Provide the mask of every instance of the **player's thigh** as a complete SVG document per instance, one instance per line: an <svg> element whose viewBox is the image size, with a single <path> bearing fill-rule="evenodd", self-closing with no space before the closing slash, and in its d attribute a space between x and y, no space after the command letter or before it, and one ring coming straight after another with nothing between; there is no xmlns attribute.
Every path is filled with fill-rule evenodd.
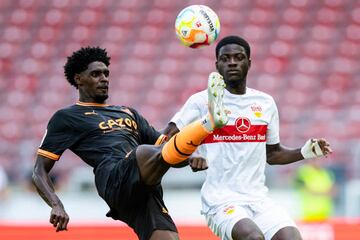
<svg viewBox="0 0 360 240"><path fill-rule="evenodd" d="M252 220L250 219L252 216L251 210L246 206L239 205L233 204L225 204L222 206L217 208L217 211L213 214L207 214L206 217L207 223L212 232L219 237L224 240L240 239L244 239L244 237L254 237L252 238L245 238L248 239L262 239L262 234L260 230ZM259 238L254 238L257 236Z"/></svg>
<svg viewBox="0 0 360 240"><path fill-rule="evenodd" d="M142 179L145 184L150 185L155 185L160 183L162 177L166 173L170 166L163 161L161 153L161 146L147 145L139 145L136 150L136 158L140 173Z"/></svg>
<svg viewBox="0 0 360 240"><path fill-rule="evenodd" d="M170 240L179 240L179 237L177 233L175 232L170 231L166 230L155 230L152 234L150 238L150 240L165 240L163 239Z"/></svg>
<svg viewBox="0 0 360 240"><path fill-rule="evenodd" d="M289 240L287 239L296 240L302 240L302 238L300 233L298 229L294 227L285 227L281 229L270 239L273 240Z"/></svg>
<svg viewBox="0 0 360 240"><path fill-rule="evenodd" d="M259 228L260 228L264 235L266 240L271 240L279 231L283 231L282 229L287 228L285 229L290 229L291 235L293 232L294 238L292 237L289 239L295 240L297 235L301 235L296 231L291 231L297 228L295 222L285 210L279 205L271 200L272 199L267 198L267 199L260 203L256 204L252 207L257 213L253 220ZM285 236L285 234L289 232L289 230L285 230L285 232L280 232L278 236ZM277 240L283 239L282 237Z"/></svg>
<svg viewBox="0 0 360 240"><path fill-rule="evenodd" d="M260 229L251 219L247 218L238 221L234 226L231 233L232 237L233 240L240 240L244 239L253 240L264 240L265 238Z"/></svg>

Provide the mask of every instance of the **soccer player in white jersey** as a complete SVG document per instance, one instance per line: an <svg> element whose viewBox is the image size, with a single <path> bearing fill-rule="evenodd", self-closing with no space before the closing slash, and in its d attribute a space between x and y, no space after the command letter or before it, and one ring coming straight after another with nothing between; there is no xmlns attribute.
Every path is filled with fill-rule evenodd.
<svg viewBox="0 0 360 240"><path fill-rule="evenodd" d="M224 106L228 113L229 120L226 126L216 130L203 141L204 144L199 147L200 156L205 157L208 162L207 176L201 191L202 211L211 230L222 239L239 239L256 240L260 239L273 240L298 240L302 238L294 222L284 210L267 196L268 189L265 185L265 164L288 164L304 159L319 157L332 153L329 143L324 139L309 139L302 148L290 149L280 144L279 131L279 118L276 103L270 95L246 86L248 71L251 65L250 48L248 42L237 36L228 36L219 41L216 47L216 68L224 79L226 86L224 94ZM170 136L175 133L194 120L204 116L207 112L207 90L193 94L171 120L164 132Z"/></svg>

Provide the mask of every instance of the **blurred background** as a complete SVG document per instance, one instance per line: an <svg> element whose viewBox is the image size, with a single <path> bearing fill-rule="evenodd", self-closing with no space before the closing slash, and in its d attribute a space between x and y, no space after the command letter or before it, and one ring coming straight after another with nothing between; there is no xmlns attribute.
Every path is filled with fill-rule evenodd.
<svg viewBox="0 0 360 240"><path fill-rule="evenodd" d="M329 157L320 160L319 167L327 171L332 180L328 195L334 206L329 220L314 228L304 223L300 226L307 239L346 239L337 237L337 224L343 224L346 228L349 218L359 231L360 201L360 66L360 1L354 0L220 0L181 1L177 0L0 0L0 224L26 226L30 224L47 225L50 210L35 192L30 182L31 173L37 148L45 131L48 120L57 109L73 104L77 99L77 91L64 79L63 66L68 55L83 46L99 46L106 48L112 58L110 68L110 103L134 107L141 113L158 129L162 129L190 95L205 88L208 74L215 69L215 44L201 49L192 49L182 46L176 38L174 27L175 18L180 10L189 5L202 4L209 6L218 14L221 25L220 38L229 35L240 35L250 42L252 54L252 65L248 77L248 85L272 95L277 102L280 114L280 124L281 142L290 147L301 147L308 138L324 137L331 143L334 153ZM107 208L94 190L92 170L70 152L66 152L53 170L53 179L74 224L107 223L113 222L105 217ZM170 170L164 180L165 200L175 221L181 225L206 225L200 213L200 189L205 173L192 173L189 168ZM302 209L304 188L307 181L301 178L299 171L306 162L284 166L267 166L267 184L270 189L270 195L283 204L301 224L304 218Z"/></svg>

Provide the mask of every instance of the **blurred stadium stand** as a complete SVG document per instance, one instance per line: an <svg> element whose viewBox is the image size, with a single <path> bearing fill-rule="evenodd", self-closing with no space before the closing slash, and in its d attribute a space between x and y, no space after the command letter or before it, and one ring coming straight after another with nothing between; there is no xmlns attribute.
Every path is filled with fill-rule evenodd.
<svg viewBox="0 0 360 240"><path fill-rule="evenodd" d="M196 1L154 0L90 0L82 1L60 0L0 0L0 164L5 168L12 184L20 184L27 180L35 157L35 152L40 142L48 121L54 111L76 101L76 91L64 80L63 67L66 57L81 46L98 45L106 48L112 57L110 103L127 105L136 108L157 128L161 129L192 93L204 89L208 73L214 70L214 45L196 50L182 46L176 38L173 28L175 17L180 9ZM248 85L273 95L278 104L281 121L281 138L283 143L289 146L301 146L309 137L326 137L332 144L335 154L323 161L336 172L341 182L360 177L359 151L353 151L359 146L360 132L360 0L326 0L322 1L300 0L279 1L275 0L200 0L195 3L208 5L218 13L221 23L220 38L230 34L242 35L250 42L252 49L252 66L248 78ZM165 186L176 186L177 181L187 186L199 187L204 176L194 177L190 170L180 174L174 170L165 177ZM294 165L267 169L269 185L280 186L285 184ZM67 151L54 173L68 178L72 168L85 165L76 157Z"/></svg>

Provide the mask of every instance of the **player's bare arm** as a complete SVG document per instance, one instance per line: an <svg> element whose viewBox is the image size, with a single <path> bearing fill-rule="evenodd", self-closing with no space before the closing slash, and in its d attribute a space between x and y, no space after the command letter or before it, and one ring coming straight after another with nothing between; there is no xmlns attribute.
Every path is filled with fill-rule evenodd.
<svg viewBox="0 0 360 240"><path fill-rule="evenodd" d="M49 173L55 163L55 161L42 156L38 156L36 160L32 177L33 182L39 194L50 207L52 208L50 216L50 223L55 227L57 232L60 231L67 230L67 225L69 221L69 217L64 208L63 204L55 193L53 184L49 177Z"/></svg>
<svg viewBox="0 0 360 240"><path fill-rule="evenodd" d="M202 171L208 169L208 167L206 159L200 156L196 156L193 154L192 156L188 158L188 160L178 164L174 165L171 166L175 168L180 168L188 166L190 166L193 172Z"/></svg>
<svg viewBox="0 0 360 240"><path fill-rule="evenodd" d="M332 150L329 143L326 139L322 138L318 139L310 139L306 142L302 148L292 149L286 147L280 144L280 143L272 145L266 145L267 162L272 165L278 165L287 164L299 161L304 159L315 158L325 156L332 153Z"/></svg>

